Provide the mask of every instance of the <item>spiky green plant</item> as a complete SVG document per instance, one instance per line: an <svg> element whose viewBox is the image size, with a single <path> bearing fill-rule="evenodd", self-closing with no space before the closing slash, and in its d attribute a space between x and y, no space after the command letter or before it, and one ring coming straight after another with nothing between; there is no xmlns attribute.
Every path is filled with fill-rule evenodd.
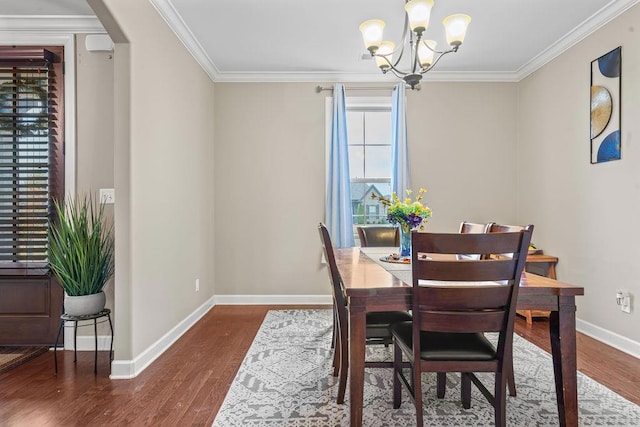
<svg viewBox="0 0 640 427"><path fill-rule="evenodd" d="M107 224L105 216L103 203L95 204L93 199L90 195L69 201L53 201L58 220L49 228L49 265L66 293L71 296L89 295L99 293L114 273L114 253L113 226Z"/></svg>

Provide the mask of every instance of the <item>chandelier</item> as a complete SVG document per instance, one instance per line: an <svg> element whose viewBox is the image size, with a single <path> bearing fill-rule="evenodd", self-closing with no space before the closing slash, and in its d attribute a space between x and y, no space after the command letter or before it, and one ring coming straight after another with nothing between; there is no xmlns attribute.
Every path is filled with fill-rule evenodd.
<svg viewBox="0 0 640 427"><path fill-rule="evenodd" d="M457 52L464 39L468 25L472 19L467 15L463 14L450 15L443 20L449 49L441 51L436 50L437 43L433 40L423 39L423 33L428 28L431 11L435 0L407 0L404 7L406 11L402 38L398 49L393 42L383 40L384 21L376 19L365 21L360 26L365 46L370 53L375 59L377 65L385 75L389 70L398 77L403 79L413 90L424 74L431 70L438 62L442 56L452 52ZM401 71L398 67L406 48L410 53L409 71Z"/></svg>

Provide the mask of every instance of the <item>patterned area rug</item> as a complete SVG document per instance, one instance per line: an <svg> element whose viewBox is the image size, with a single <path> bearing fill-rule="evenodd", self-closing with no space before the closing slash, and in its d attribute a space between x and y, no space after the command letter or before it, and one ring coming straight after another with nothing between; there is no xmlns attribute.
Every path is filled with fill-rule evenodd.
<svg viewBox="0 0 640 427"><path fill-rule="evenodd" d="M48 347L10 347L0 346L0 375L34 358L48 351Z"/></svg>
<svg viewBox="0 0 640 427"><path fill-rule="evenodd" d="M346 404L340 405L335 402L337 391L337 379L331 376L332 351L330 345L332 326L331 310L281 310L268 313L238 372L213 425L217 427L238 426L349 426L348 386ZM507 426L558 426L558 421L552 362L550 355L522 338L514 336L514 362L516 375L517 397L507 396ZM460 402L459 374L448 374L445 399L436 399L435 374L423 374L424 408L426 424L432 426L488 426L494 424L493 409L476 388L472 387L472 407L465 411ZM640 407L630 402L582 374L578 372L580 426L640 426ZM366 368L365 378L363 424L367 426L415 426L415 411L408 395L404 392L401 407L395 411L392 407L392 369L372 369ZM392 359L392 350L370 345L367 349L367 359ZM480 378L487 384L492 384L492 374Z"/></svg>

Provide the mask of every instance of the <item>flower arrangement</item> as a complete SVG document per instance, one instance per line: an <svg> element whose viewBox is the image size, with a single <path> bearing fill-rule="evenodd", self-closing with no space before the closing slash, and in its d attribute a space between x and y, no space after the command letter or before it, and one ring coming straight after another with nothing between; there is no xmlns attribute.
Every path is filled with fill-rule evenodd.
<svg viewBox="0 0 640 427"><path fill-rule="evenodd" d="M380 201L387 209L387 219L390 223L398 225L406 232L421 225L426 220L432 216L432 212L430 208L422 204L423 195L427 191L421 187L414 201L411 197L413 190L406 190L407 197L402 201L395 192L392 195L391 201L374 193L371 197Z"/></svg>

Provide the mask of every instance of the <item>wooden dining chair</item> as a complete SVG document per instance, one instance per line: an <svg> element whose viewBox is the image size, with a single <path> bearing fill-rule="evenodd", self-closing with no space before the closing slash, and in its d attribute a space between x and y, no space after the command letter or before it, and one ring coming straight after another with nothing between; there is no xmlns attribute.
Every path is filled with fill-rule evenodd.
<svg viewBox="0 0 640 427"><path fill-rule="evenodd" d="M415 404L417 426L423 425L421 372L461 372L461 396L463 408L471 408L471 382L477 387L494 408L496 426L504 426L506 421L506 384L511 354L515 313L520 279L525 263L533 225L523 231L506 233L412 233L412 266L413 280L412 307L413 321L397 323L392 326L394 351L393 407L400 408L402 383L409 391ZM474 372L494 372L493 395L476 376ZM457 254L482 254L513 253L513 257L493 258L460 258ZM403 354L412 367L409 379L403 372ZM497 346L484 337L485 332L497 332Z"/></svg>
<svg viewBox="0 0 640 427"><path fill-rule="evenodd" d="M337 402L341 404L344 400L348 370L349 350L348 344L349 330L349 320L343 283L337 265L330 235L325 225L320 223L318 227L325 258L328 264L328 270L332 288L335 328L335 339L333 364L334 370L332 375L339 376L339 382ZM410 320L411 316L407 311L389 311L385 312L370 312L366 314L366 345L379 344L387 345L392 344L391 325L397 322ZM393 362L383 362L365 361L365 367L393 367Z"/></svg>
<svg viewBox="0 0 640 427"><path fill-rule="evenodd" d="M474 223L466 221L462 221L460 227L459 233L487 233L488 229L493 223Z"/></svg>
<svg viewBox="0 0 640 427"><path fill-rule="evenodd" d="M515 232L523 230L527 227L523 226L513 225L507 225L495 223L491 222L493 223L489 223L487 228L487 232L492 233L496 233Z"/></svg>
<svg viewBox="0 0 640 427"><path fill-rule="evenodd" d="M491 223L487 224L487 233L493 233L516 232L527 229L531 226L531 232L533 232L533 226L530 225L528 226L508 225L495 223ZM510 372L508 378L508 384L509 394L512 396L516 396L515 375L513 368L511 367ZM503 256L511 256L508 254L500 254ZM512 355L510 358L512 366ZM527 252L528 254L528 247ZM526 263L525 266L526 269Z"/></svg>
<svg viewBox="0 0 640 427"><path fill-rule="evenodd" d="M460 233L486 233L493 229L494 232L500 230L504 232L515 231L519 231L523 229L523 227L502 226L493 222L485 223L475 223L463 221L460 226ZM512 364L512 356L508 373L507 381L509 393L512 396L516 396L515 376ZM438 390L440 390L441 397L444 397L444 392L446 385L446 377L444 373L438 374ZM481 254L480 257L486 258L492 255L490 254Z"/></svg>
<svg viewBox="0 0 640 427"><path fill-rule="evenodd" d="M364 225L356 227L357 229L361 247L396 247L400 245L399 228L395 226L385 225Z"/></svg>

